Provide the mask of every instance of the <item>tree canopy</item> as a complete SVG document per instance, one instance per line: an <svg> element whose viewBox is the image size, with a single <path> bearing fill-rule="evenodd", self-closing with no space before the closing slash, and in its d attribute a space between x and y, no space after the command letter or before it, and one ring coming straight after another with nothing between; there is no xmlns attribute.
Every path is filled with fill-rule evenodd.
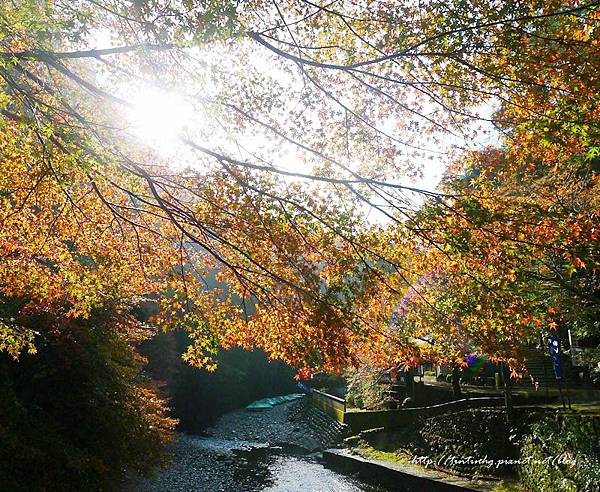
<svg viewBox="0 0 600 492"><path fill-rule="evenodd" d="M260 346L270 355L299 367L301 376L365 361L382 365L413 364L423 360L462 361L468 353L484 353L518 370L522 348L549 330L568 325L585 333L598 333L598 163L600 147L598 84L600 3L563 1L339 2L47 1L4 2L0 12L1 141L0 192L0 294L28 300L16 314L0 318L0 348L14 355L35 350L36 332L21 320L30 312L48 311L74 319L107 309L126 314L143 299L159 299L158 327L186 327L194 343L183 356L192 364L212 368L218 346ZM151 94L177 94L191 116L183 123L171 118L148 139L138 138L129 115L140 114L136 96L151 87ZM417 180L433 165L447 170L439 189ZM174 128L171 150L156 145ZM152 109L160 106L159 96L141 102ZM205 281L216 272L218 286Z"/></svg>

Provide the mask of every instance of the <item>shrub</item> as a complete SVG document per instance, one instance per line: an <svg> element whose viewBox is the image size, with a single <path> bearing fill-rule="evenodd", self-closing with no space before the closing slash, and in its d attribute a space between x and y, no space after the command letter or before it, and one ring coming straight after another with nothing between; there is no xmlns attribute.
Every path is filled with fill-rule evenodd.
<svg viewBox="0 0 600 492"><path fill-rule="evenodd" d="M26 491L103 490L123 477L125 471L146 472L161 461L172 421L165 417L165 404L148 385L142 376L143 359L137 355L128 341L131 335L120 320L121 332L107 314L93 316L83 321L54 318L46 313L21 320L37 331L37 355L23 354L18 362L5 353L0 353L0 484L3 491ZM52 329L59 322L60 330Z"/></svg>
<svg viewBox="0 0 600 492"><path fill-rule="evenodd" d="M545 417L532 425L530 432L523 440L521 448L521 461L526 463L520 465L519 472L522 482L533 491L547 492L564 491L572 492L597 490L600 473L599 436L590 417L557 414L551 417Z"/></svg>
<svg viewBox="0 0 600 492"><path fill-rule="evenodd" d="M391 385L391 381L380 371L368 368L364 368L348 375L348 384L346 396L346 401L348 405L367 409L380 409L385 407L393 399L390 395Z"/></svg>

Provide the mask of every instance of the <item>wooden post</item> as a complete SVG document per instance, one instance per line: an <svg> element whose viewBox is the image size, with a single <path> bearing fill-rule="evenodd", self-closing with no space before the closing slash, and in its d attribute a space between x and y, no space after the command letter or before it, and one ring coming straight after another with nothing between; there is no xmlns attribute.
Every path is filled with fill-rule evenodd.
<svg viewBox="0 0 600 492"><path fill-rule="evenodd" d="M546 356L544 355L542 359L543 368L544 372L544 381L546 397L547 401L549 398L549 385L547 372L546 363Z"/></svg>
<svg viewBox="0 0 600 492"><path fill-rule="evenodd" d="M505 407L506 411L507 421L511 426L513 422L513 409L511 387L512 387L511 380L508 368L505 364L501 364L501 375L503 382L504 387Z"/></svg>
<svg viewBox="0 0 600 492"><path fill-rule="evenodd" d="M561 401L564 410L565 409L566 409L565 399L564 398L562 390L562 386L560 382L560 381L557 380L557 384Z"/></svg>
<svg viewBox="0 0 600 492"><path fill-rule="evenodd" d="M452 369L451 377L452 383L453 395L455 399L456 399L460 398L461 394L460 379L460 369L458 364L455 364Z"/></svg>

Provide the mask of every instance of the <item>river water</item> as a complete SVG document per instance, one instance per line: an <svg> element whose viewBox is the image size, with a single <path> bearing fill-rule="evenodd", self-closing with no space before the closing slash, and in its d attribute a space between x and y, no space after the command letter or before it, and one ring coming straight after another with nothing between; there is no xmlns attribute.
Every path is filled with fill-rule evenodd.
<svg viewBox="0 0 600 492"><path fill-rule="evenodd" d="M360 482L356 479L342 475L326 467L315 457L297 454L294 449L284 449L280 447L242 441L182 435L172 447L172 463L153 477L134 480L128 489L137 492L195 491L210 492L256 492L260 491L275 492L385 492L382 488Z"/></svg>

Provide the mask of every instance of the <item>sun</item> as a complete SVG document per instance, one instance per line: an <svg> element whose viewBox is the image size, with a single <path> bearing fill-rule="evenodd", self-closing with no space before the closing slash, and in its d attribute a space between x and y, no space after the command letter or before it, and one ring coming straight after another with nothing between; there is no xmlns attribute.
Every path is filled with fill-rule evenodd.
<svg viewBox="0 0 600 492"><path fill-rule="evenodd" d="M181 143L181 138L185 130L190 126L193 114L190 105L183 96L175 92L167 92L155 87L146 87L136 92L131 99L132 104L128 112L128 125L132 133L144 144L163 154L172 153Z"/></svg>

